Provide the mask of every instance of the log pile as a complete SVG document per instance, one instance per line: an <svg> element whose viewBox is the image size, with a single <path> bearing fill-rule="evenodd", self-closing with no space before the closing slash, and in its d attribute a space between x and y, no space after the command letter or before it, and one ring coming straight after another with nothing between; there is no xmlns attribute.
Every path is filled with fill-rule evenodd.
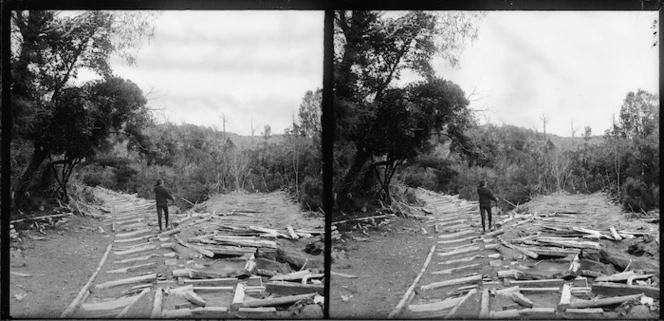
<svg viewBox="0 0 664 321"><path fill-rule="evenodd" d="M99 268L64 316L102 318L124 317L157 318L212 318L217 319L238 318L290 318L307 308L322 312L324 269L322 254L323 224L316 228L299 228L296 222L284 222L283 226L262 226L260 216L266 214L249 209L234 210L229 213L188 213L171 215L172 226L155 235L154 201L143 200L133 195L125 195L102 189L94 189L103 201L109 230L114 236L105 256L109 256L106 266L101 262ZM139 311L146 301L150 303L151 311ZM306 255L289 249L293 247L300 248Z"/></svg>
<svg viewBox="0 0 664 321"><path fill-rule="evenodd" d="M405 318L447 318L452 317L490 319L577 319L623 317L631 310L648 311L650 317L656 316L659 308L659 275L654 271L645 271L639 268L630 269L631 261L610 254L612 247L607 245L628 242L635 244L643 239L644 243L651 243L658 248L658 231L647 228L640 230L622 229L619 224L588 227L585 215L589 214L586 208L556 210L549 214L528 213L528 209L497 219L499 228L480 235L473 228L468 210L472 203L461 204L455 197L417 189L426 202L424 206L431 215L426 223L435 233L434 237L437 247L434 258L441 259L429 273L428 283L419 287L418 294L425 297L407 306ZM479 314L469 315L457 314L462 309L472 309L460 305L469 295L474 297L473 302L479 301ZM636 255L649 254L643 246L632 245L627 252ZM489 249L495 249L498 253L487 254Z"/></svg>

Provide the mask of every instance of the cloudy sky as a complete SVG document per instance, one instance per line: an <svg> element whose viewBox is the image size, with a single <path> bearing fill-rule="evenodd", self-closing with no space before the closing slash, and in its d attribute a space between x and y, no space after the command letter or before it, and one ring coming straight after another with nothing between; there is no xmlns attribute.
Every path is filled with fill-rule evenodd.
<svg viewBox="0 0 664 321"><path fill-rule="evenodd" d="M548 117L547 132L563 136L571 136L571 120L578 129L576 135L582 134L585 126L590 126L594 134L601 134L610 126L613 112L617 116L626 94L640 88L657 94L659 86L658 47L652 47L654 42L652 24L658 17L656 12L488 12L480 26L478 39L468 45L461 57L461 65L457 68L451 68L440 61L437 65L438 74L457 83L468 93L475 89L477 94L470 107L488 110L479 116L481 121L497 124L511 124L542 131L542 115Z"/></svg>
<svg viewBox="0 0 664 321"><path fill-rule="evenodd" d="M481 122L513 125L542 130L542 116L548 117L547 132L571 137L571 120L580 135L585 126L590 126L595 134L600 134L610 126L612 114L618 112L626 94L639 88L658 93L658 47L652 47L654 40L651 27L657 16L657 12L525 12L489 11L479 25L479 38L467 45L457 68L452 68L442 61L435 63L438 74L459 84L467 93L476 92L471 108L486 110L478 115ZM150 106L160 109L158 119L179 123L183 122L222 128L221 114L226 115L228 131L246 135L251 134L251 122L259 135L265 125L271 125L273 133L281 133L290 126L292 114L296 113L305 91L322 87L323 29L323 11L165 11L156 21L154 39L142 47L137 58L137 66L114 65L117 73L136 82L146 93L151 91Z"/></svg>
<svg viewBox="0 0 664 321"><path fill-rule="evenodd" d="M117 74L138 84L145 93L150 92L149 106L162 109L157 113L157 120L211 126L222 129L222 114L227 117L226 130L243 135L250 135L252 120L256 136L263 131L264 125L270 125L273 133L280 133L291 124L292 112L296 114L305 91L322 87L323 33L323 12L307 11L164 11L156 20L154 38L140 48L136 66L127 66L116 61L113 68Z"/></svg>

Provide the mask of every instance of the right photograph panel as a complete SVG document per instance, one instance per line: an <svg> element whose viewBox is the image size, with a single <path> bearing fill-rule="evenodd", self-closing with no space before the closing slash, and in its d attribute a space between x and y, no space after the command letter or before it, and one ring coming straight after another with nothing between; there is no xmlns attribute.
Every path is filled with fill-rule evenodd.
<svg viewBox="0 0 664 321"><path fill-rule="evenodd" d="M659 29L657 11L336 11L334 25L334 109L335 115L334 176L335 205L332 218L330 317L337 319L443 319L658 318L659 312Z"/></svg>

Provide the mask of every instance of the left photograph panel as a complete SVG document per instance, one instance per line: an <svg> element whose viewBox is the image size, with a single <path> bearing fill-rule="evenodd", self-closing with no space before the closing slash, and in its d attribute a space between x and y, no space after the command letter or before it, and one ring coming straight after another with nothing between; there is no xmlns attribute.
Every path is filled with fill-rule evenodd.
<svg viewBox="0 0 664 321"><path fill-rule="evenodd" d="M10 251L10 316L14 318L239 318L258 319L323 318L324 292L324 221L322 194L321 108L323 73L323 11L214 11L24 11L11 11L10 103L12 112Z"/></svg>

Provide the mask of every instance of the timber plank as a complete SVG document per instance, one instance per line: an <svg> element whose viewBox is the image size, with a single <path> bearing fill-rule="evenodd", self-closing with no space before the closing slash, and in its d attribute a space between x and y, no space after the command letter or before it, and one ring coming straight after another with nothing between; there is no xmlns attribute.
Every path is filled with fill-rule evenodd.
<svg viewBox="0 0 664 321"><path fill-rule="evenodd" d="M462 297L454 297L452 298L448 298L442 301L416 305L409 305L408 310L412 312L426 312L439 311L453 308L455 306L461 301Z"/></svg>
<svg viewBox="0 0 664 321"><path fill-rule="evenodd" d="M292 295L295 294L303 294L315 292L319 294L323 295L324 288L324 284L306 284L290 282L278 281L270 282L265 284L265 287L268 292L275 293Z"/></svg>
<svg viewBox="0 0 664 321"><path fill-rule="evenodd" d="M574 302L570 304L569 308L576 308L574 309L583 308L589 308L605 306L615 305L623 303L632 300L641 298L640 297L644 295L642 294L629 295L613 297L606 298L594 300L585 300Z"/></svg>
<svg viewBox="0 0 664 321"><path fill-rule="evenodd" d="M249 307L247 308L256 307L264 307L277 306L297 302L301 300L310 299L316 296L316 293L309 293L307 294L303 294L288 296L274 298L268 299L262 299L250 301L244 303L244 307Z"/></svg>
<svg viewBox="0 0 664 321"><path fill-rule="evenodd" d="M614 283L604 282L598 282L591 285L592 292L599 294L610 296L613 296L625 294L637 294L642 293L657 300L660 296L660 288L656 287L635 285L630 285Z"/></svg>
<svg viewBox="0 0 664 321"><path fill-rule="evenodd" d="M474 230L466 230L460 232L448 234L444 234L437 236L441 239L451 239L458 238L462 236L466 236L471 234L475 234L477 232Z"/></svg>
<svg viewBox="0 0 664 321"><path fill-rule="evenodd" d="M472 246L454 251L441 253L435 253L440 257L448 257L466 253L475 252L481 251L479 246Z"/></svg>
<svg viewBox="0 0 664 321"><path fill-rule="evenodd" d="M421 290L430 290L438 288L452 285L456 285L470 283L479 283L482 279L482 274L476 274L469 276L450 280L444 281L431 283L421 287Z"/></svg>
<svg viewBox="0 0 664 321"><path fill-rule="evenodd" d="M146 275L140 276L106 282L101 284L98 284L94 287L97 289L101 289L113 287L121 285L124 285L136 283L151 282L156 280L157 276L155 273Z"/></svg>

